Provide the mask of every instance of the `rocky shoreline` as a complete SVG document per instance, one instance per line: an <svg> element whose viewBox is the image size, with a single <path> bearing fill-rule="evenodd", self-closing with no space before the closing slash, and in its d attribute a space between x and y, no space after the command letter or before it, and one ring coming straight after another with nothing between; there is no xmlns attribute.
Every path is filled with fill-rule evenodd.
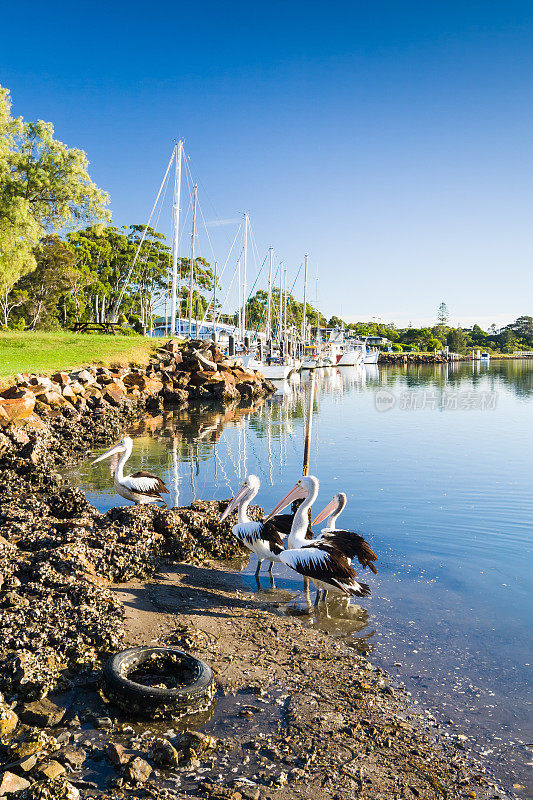
<svg viewBox="0 0 533 800"><path fill-rule="evenodd" d="M244 368L239 358L227 359L215 344L209 341L193 340L184 344L172 339L156 351L147 367L133 364L128 367L89 367L68 372L60 371L50 377L36 374L18 374L14 385L0 392L0 425L16 421L42 428L43 421L61 415L67 419L76 419L81 415L104 413L109 408L117 408L124 412L131 412L143 406L150 409L183 405L192 401L222 405L241 402L248 403L276 392L275 386L257 371Z"/></svg>
<svg viewBox="0 0 533 800"><path fill-rule="evenodd" d="M0 431L0 797L39 798L209 797L232 800L264 800L378 798L504 797L478 766L468 760L460 736L435 744L432 731L422 732L407 718L405 697L386 675L345 644L287 614L286 602L250 591L239 576L213 562L244 556L230 532L232 520L217 523L225 503L200 501L187 508L121 507L102 514L90 505L81 491L64 485L57 469L97 447L109 444L148 407L173 402L182 369L173 343L167 344L144 374L134 366L120 375L95 369L86 383L102 396L86 390L77 408L63 392L77 377L68 374L61 395L70 405L53 405L55 386L37 394L32 376L21 376L16 391L33 395L33 407L21 416L3 398L0 405L10 409ZM177 725L159 727L126 719L102 696L99 681L104 658L127 644L153 642L181 645L212 664L219 688L218 709L201 734L183 732ZM188 374L198 375L186 397L213 402L213 372L198 358ZM270 391L258 376L244 382L237 366L222 365L243 402L242 382ZM113 397L119 379L120 397Z"/></svg>

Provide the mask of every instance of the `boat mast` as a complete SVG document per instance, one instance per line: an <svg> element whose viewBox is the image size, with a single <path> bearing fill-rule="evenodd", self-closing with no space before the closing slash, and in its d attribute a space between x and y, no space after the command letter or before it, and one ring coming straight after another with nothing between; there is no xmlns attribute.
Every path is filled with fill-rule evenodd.
<svg viewBox="0 0 533 800"><path fill-rule="evenodd" d="M281 261L280 266L280 272L279 295L279 325L278 336L281 350L282 335L283 331L283 270L282 268L283 264Z"/></svg>
<svg viewBox="0 0 533 800"><path fill-rule="evenodd" d="M269 262L268 285L267 308L266 333L266 341L268 342L271 337L271 311L272 289L272 284L271 286L272 279L273 257L273 247L269 247Z"/></svg>
<svg viewBox="0 0 533 800"><path fill-rule="evenodd" d="M216 312L216 294L217 272L217 262L215 259L214 264L214 276L213 297L212 316L213 336L213 340L216 342L217 337L216 336L215 326Z"/></svg>
<svg viewBox="0 0 533 800"><path fill-rule="evenodd" d="M197 186L195 183L193 190L193 211L192 222L191 245L190 270L189 291L189 306L188 335L190 339L191 337L193 306L193 274L194 270L195 248L196 226L197 193ZM198 338L198 331L196 331L196 338Z"/></svg>
<svg viewBox="0 0 533 800"><path fill-rule="evenodd" d="M320 320L320 314L318 304L318 276L316 279L316 298L317 320L317 344L319 355L321 352L321 343Z"/></svg>
<svg viewBox="0 0 533 800"><path fill-rule="evenodd" d="M286 350L287 343L286 341L288 328L287 323L287 268L284 271L284 347Z"/></svg>
<svg viewBox="0 0 533 800"><path fill-rule="evenodd" d="M241 335L242 340L244 341L244 337L246 330L246 302L247 280L247 253L248 231L248 213L244 211L244 237L243 260L243 307L241 321L242 326Z"/></svg>
<svg viewBox="0 0 533 800"><path fill-rule="evenodd" d="M306 335L306 315L307 293L308 266L308 254L305 254L304 281L303 309L301 338L302 340L302 346L305 345Z"/></svg>
<svg viewBox="0 0 533 800"><path fill-rule="evenodd" d="M242 309L241 294L242 290L241 279L241 259L239 256L238 263L238 327L239 335L242 340Z"/></svg>
<svg viewBox="0 0 533 800"><path fill-rule="evenodd" d="M171 301L171 327L170 331L171 335L175 335L177 331L176 326L177 296L178 273L177 266L178 254L179 232L180 208L181 184L181 173L183 146L183 142L181 138L175 148L176 155L173 208L173 230L172 253L172 278Z"/></svg>

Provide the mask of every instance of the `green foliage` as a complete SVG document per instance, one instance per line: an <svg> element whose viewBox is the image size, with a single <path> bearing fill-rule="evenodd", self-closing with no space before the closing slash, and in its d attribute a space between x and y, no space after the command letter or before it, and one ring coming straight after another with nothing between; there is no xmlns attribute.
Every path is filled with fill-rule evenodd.
<svg viewBox="0 0 533 800"><path fill-rule="evenodd" d="M42 121L24 122L21 118L15 119L11 116L11 103L8 90L0 86L0 309L6 326L13 310L20 305L20 296L11 297L12 289L21 276L36 268L34 249L44 235L67 230L79 224L109 220L109 212L105 209L109 198L91 180L88 173L88 161L83 151L69 148L55 139L53 125Z"/></svg>

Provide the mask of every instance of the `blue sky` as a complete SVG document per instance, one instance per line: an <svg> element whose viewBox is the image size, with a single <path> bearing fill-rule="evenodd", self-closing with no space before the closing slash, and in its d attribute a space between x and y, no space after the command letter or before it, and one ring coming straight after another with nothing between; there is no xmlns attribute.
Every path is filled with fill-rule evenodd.
<svg viewBox="0 0 533 800"><path fill-rule="evenodd" d="M447 301L453 323L499 324L532 310L533 285L532 198L533 185L532 128L533 4L523 2L275 2L263 3L32 3L4 8L0 37L0 82L11 90L15 114L54 121L57 138L87 151L94 180L109 192L115 223L145 222L176 136L183 136L206 219L234 219L249 210L260 259L271 244L293 277L307 251L313 278L318 274L322 309L348 318L393 320L400 324L433 322L441 299ZM209 228L218 259L224 261L236 228L233 224ZM201 234L201 250L209 257L208 241ZM165 208L159 227L168 232Z"/></svg>

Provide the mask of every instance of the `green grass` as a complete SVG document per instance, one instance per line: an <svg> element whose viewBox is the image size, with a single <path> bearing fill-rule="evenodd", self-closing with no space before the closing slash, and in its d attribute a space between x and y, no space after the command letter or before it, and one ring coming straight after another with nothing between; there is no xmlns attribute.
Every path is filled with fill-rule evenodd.
<svg viewBox="0 0 533 800"><path fill-rule="evenodd" d="M161 343L156 340L139 336L117 336L97 334L78 334L64 331L50 332L6 331L0 333L0 377L3 383L9 383L9 379L18 373L31 372L42 374L49 374L59 370L67 371L77 367L95 364L107 366L113 364L127 364L131 361L147 364L150 353Z"/></svg>

